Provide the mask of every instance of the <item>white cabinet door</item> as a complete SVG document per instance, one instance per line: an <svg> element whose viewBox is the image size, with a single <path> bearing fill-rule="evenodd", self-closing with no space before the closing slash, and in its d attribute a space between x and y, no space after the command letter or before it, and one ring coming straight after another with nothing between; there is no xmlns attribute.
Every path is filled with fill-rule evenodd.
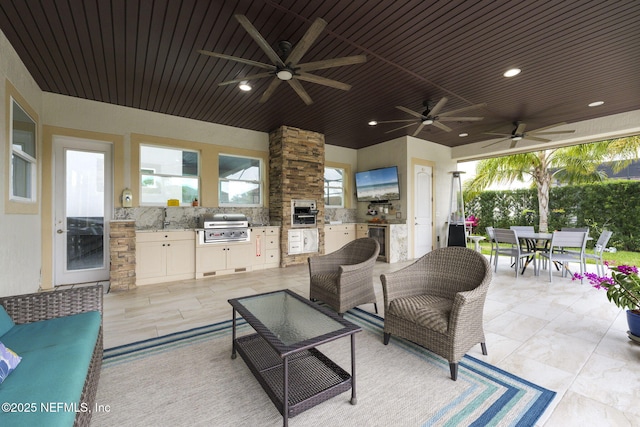
<svg viewBox="0 0 640 427"><path fill-rule="evenodd" d="M195 273L195 245L193 240L177 240L175 241L168 241L166 244L167 257L166 255L166 272L167 276L190 274Z"/></svg>
<svg viewBox="0 0 640 427"><path fill-rule="evenodd" d="M166 250L163 242L152 242L137 242L136 247L136 280L140 279L157 278L165 276L166 268Z"/></svg>
<svg viewBox="0 0 640 427"><path fill-rule="evenodd" d="M240 244L236 245L228 245L226 253L226 265L227 269L240 269L249 267L252 263L252 246L249 244Z"/></svg>

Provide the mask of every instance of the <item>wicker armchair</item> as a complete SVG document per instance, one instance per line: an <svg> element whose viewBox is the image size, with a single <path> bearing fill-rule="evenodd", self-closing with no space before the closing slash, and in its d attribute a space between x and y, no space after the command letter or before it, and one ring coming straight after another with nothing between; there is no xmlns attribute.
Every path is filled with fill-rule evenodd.
<svg viewBox="0 0 640 427"><path fill-rule="evenodd" d="M447 359L450 365L451 379L457 380L458 363L469 349L476 344L481 343L483 354L487 355L483 325L483 312L486 294L492 277L490 265L484 256L473 250L460 247L445 247L428 253L407 267L392 273L381 275L384 297L385 316L384 323L384 344L387 345L392 334L414 342Z"/></svg>
<svg viewBox="0 0 640 427"><path fill-rule="evenodd" d="M348 243L337 251L324 255L309 257L308 261L310 277L310 299L323 301L340 314L358 305L369 303L373 303L377 314L377 302L373 285L373 269L380 250L378 242L371 238L361 238Z"/></svg>

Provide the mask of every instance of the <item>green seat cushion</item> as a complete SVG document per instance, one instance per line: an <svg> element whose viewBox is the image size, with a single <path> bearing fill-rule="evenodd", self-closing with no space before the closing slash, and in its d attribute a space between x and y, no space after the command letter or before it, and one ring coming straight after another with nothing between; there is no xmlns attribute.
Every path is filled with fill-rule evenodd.
<svg viewBox="0 0 640 427"><path fill-rule="evenodd" d="M2 337L3 343L22 357L21 363L0 386L0 401L12 403L38 403L37 411L28 413L0 413L0 425L32 426L39 425L73 425L76 413L74 409L79 409L81 395L101 325L101 317L99 312L88 312L70 316L25 324L16 325ZM60 402L69 406L49 412L41 411L40 402Z"/></svg>

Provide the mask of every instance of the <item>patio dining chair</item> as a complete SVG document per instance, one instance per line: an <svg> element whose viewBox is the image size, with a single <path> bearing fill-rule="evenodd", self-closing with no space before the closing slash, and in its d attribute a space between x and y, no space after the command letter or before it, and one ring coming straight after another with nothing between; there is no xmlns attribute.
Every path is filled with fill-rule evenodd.
<svg viewBox="0 0 640 427"><path fill-rule="evenodd" d="M580 274L584 273L584 259L587 236L587 232L583 231L554 231L548 252L538 254L544 259L548 259L549 263L549 281L552 282L552 270L551 266L557 263L562 266L562 275L564 278L569 271L568 265L571 261L580 264Z"/></svg>
<svg viewBox="0 0 640 427"><path fill-rule="evenodd" d="M507 255L513 258L516 278L519 277L518 276L522 261L523 272L527 264L532 261L534 268L534 274L538 275L538 270L535 251L531 251L521 247L516 231L509 229L503 229L495 228L494 233L496 244L496 256L494 262L494 271L497 271L498 259L498 255Z"/></svg>
<svg viewBox="0 0 640 427"><path fill-rule="evenodd" d="M492 264L493 257L497 246L495 242L494 231L494 227L490 226L489 226L485 228L489 238L489 241L491 245L490 254L490 258L489 263Z"/></svg>
<svg viewBox="0 0 640 427"><path fill-rule="evenodd" d="M585 249L584 260L584 269L586 272L586 260L591 259L595 260L596 266L597 275L604 276L604 264L603 255L606 250L607 245L612 235L612 232L608 230L603 230L595 244L593 249L593 253L588 253ZM567 252L576 253L576 251L567 250Z"/></svg>

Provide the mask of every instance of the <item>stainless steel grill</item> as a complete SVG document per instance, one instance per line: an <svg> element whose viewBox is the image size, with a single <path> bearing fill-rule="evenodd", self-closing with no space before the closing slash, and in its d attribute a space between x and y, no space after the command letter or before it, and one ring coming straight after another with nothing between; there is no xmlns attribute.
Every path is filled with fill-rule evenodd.
<svg viewBox="0 0 640 427"><path fill-rule="evenodd" d="M200 241L201 244L210 244L222 242L243 241L250 241L250 235L247 216L241 214L216 214L212 215L203 215L201 222L202 231Z"/></svg>

